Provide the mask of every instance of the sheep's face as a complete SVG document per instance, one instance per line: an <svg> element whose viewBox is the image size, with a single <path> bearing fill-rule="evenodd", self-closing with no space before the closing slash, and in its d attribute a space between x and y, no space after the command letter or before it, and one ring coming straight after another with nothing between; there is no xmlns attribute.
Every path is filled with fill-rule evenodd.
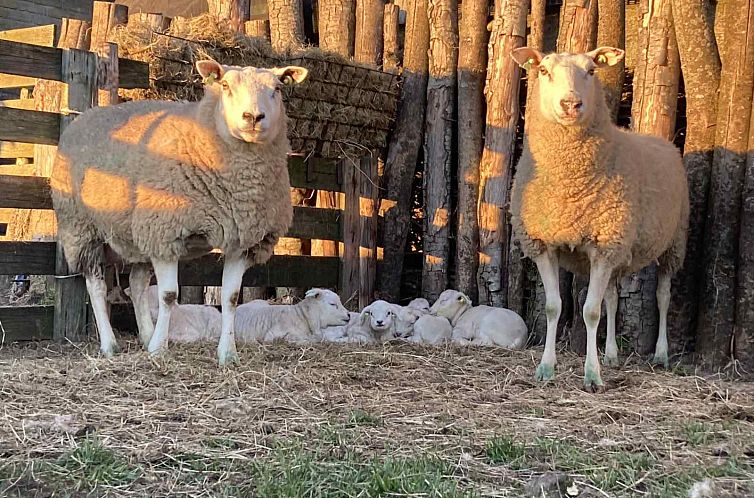
<svg viewBox="0 0 754 498"><path fill-rule="evenodd" d="M308 72L305 68L293 66L281 68L264 69L251 67L223 66L212 60L197 61L197 68L208 86L219 88L220 94L216 116L218 131L227 136L249 143L265 144L275 139L280 133L286 118L281 92L283 85L296 84L305 80Z"/></svg>
<svg viewBox="0 0 754 498"><path fill-rule="evenodd" d="M543 55L539 51L526 47L513 50L511 54L514 59L521 66L538 72L537 82L539 90L539 110L543 117L565 126L579 125L590 119L601 95L597 90L595 69L614 65L624 58L624 51L616 48L608 47L601 47L587 53L577 54L564 53Z"/></svg>
<svg viewBox="0 0 754 498"><path fill-rule="evenodd" d="M394 329L394 323L396 315L393 305L382 300L377 300L370 305L363 309L361 314L362 324L369 322L369 326L372 331L381 334Z"/></svg>
<svg viewBox="0 0 754 498"><path fill-rule="evenodd" d="M424 313L428 313L430 309L429 303L426 299L422 298L415 298L407 304L407 308L411 308L420 311Z"/></svg>
<svg viewBox="0 0 754 498"><path fill-rule="evenodd" d="M320 321L320 327L340 326L348 324L350 320L350 314L342 304L338 295L331 291L326 289L311 289L305 294L305 299L310 300L314 303L316 303Z"/></svg>
<svg viewBox="0 0 754 498"><path fill-rule="evenodd" d="M450 289L442 292L430 309L431 314L444 317L451 321L460 313L472 305L471 300L464 293Z"/></svg>
<svg viewBox="0 0 754 498"><path fill-rule="evenodd" d="M415 324L420 317L429 312L428 302L426 311L411 307L411 304L405 307L401 307L393 304L396 315L394 322L395 324L395 336L401 338L406 338L413 335Z"/></svg>

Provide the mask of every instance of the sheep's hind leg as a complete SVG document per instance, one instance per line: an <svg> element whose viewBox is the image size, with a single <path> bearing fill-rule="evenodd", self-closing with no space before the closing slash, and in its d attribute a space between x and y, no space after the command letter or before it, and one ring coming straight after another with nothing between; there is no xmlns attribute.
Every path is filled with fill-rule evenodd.
<svg viewBox="0 0 754 498"><path fill-rule="evenodd" d="M618 350L616 340L616 316L618 304L618 294L615 280L613 279L608 284L605 294L604 301L606 306L607 318L607 335L605 349L604 365L615 367L619 366L620 362L618 358Z"/></svg>
<svg viewBox="0 0 754 498"><path fill-rule="evenodd" d="M143 347L147 350L154 332L154 326L150 312L147 292L151 278L151 272L147 264L139 263L133 265L129 276L129 280L131 291L131 297L139 331L139 337Z"/></svg>
<svg viewBox="0 0 754 498"><path fill-rule="evenodd" d="M86 285L100 338L100 350L105 357L112 357L119 349L109 319L106 302L107 290L107 286L101 271L97 274L89 274L85 276Z"/></svg>
<svg viewBox="0 0 754 498"><path fill-rule="evenodd" d="M669 368L667 333L667 317L670 301L671 275L661 269L658 278L658 284L656 292L659 311L659 330L653 362L653 363L662 365L666 368Z"/></svg>
<svg viewBox="0 0 754 498"><path fill-rule="evenodd" d="M233 363L238 363L239 359L236 348L234 332L235 315L243 276L247 267L246 257L238 255L234 256L226 255L223 272L221 296L222 304L222 329L217 351L219 365L224 366Z"/></svg>
<svg viewBox="0 0 754 498"><path fill-rule="evenodd" d="M167 351L168 339L168 335L171 311L177 299L178 291L178 261L163 261L153 260L152 262L157 280L159 305L158 319L152 336L149 343L148 350L151 355L159 355Z"/></svg>
<svg viewBox="0 0 754 498"><path fill-rule="evenodd" d="M587 351L584 369L584 386L585 390L593 392L604 389L604 384L601 378L597 344L597 333L601 312L601 306L608 284L611 280L612 269L603 261L596 257L591 259L590 277L587 296L583 311L587 332Z"/></svg>
<svg viewBox="0 0 754 498"><path fill-rule="evenodd" d="M545 289L546 299L547 333L544 353L535 374L535 378L540 381L552 380L555 376L556 354L555 350L557 335L557 327L562 307L562 303L559 291L559 268L557 254L549 250L533 259L536 264Z"/></svg>

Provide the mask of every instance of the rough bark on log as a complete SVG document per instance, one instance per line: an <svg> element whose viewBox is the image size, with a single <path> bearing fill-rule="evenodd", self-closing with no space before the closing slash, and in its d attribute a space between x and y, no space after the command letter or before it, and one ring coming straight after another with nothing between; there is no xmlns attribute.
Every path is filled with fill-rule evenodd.
<svg viewBox="0 0 754 498"><path fill-rule="evenodd" d="M625 49L625 0L598 0L599 11L598 22L597 46L610 46ZM606 100L612 121L616 122L621 98L625 65L625 61L621 60L618 64L610 67L603 68L598 71L598 76L603 85Z"/></svg>
<svg viewBox="0 0 754 498"><path fill-rule="evenodd" d="M347 57L353 56L355 40L355 0L318 0L319 46L322 50L338 53Z"/></svg>
<svg viewBox="0 0 754 498"><path fill-rule="evenodd" d="M399 32L399 17L400 9L398 5L390 3L385 5L384 9L383 28L383 71L394 73L397 72L400 65L400 52L398 32Z"/></svg>
<svg viewBox="0 0 754 498"><path fill-rule="evenodd" d="M745 182L742 198L742 215L739 245L739 253L736 300L736 324L734 334L733 351L734 357L742 366L744 371L754 372L754 108L749 126L749 135ZM754 27L750 27L749 35L754 34ZM750 22L753 17L750 10Z"/></svg>
<svg viewBox="0 0 754 498"><path fill-rule="evenodd" d="M232 27L234 31L244 32L244 23L250 19L250 0L208 0L209 13L222 22L227 22Z"/></svg>
<svg viewBox="0 0 754 498"><path fill-rule="evenodd" d="M426 0L409 0L406 5L407 17L404 48L403 85L399 112L390 142L385 167L385 171L387 190L384 217L384 260L379 276L379 288L384 300L397 300L399 296L405 249L411 215L411 190L422 140L425 113L428 63L429 30Z"/></svg>
<svg viewBox="0 0 754 498"><path fill-rule="evenodd" d="M729 359L736 315L736 277L738 270L739 247L742 193L745 174L754 81L754 10L749 0L731 0L726 3L724 18L719 20L724 31L725 49L721 48L722 69L719 92L716 137L705 236L704 274L697 330L697 351L706 362L713 366L723 366Z"/></svg>
<svg viewBox="0 0 754 498"><path fill-rule="evenodd" d="M482 157L485 111L484 92L485 74L487 63L487 46L489 33L486 28L488 15L488 0L467 0L462 3L461 19L459 23L458 100L458 192L456 243L456 280L454 288L468 295L474 303L478 301L477 279L479 244L479 227L477 215L477 205L479 193L479 165Z"/></svg>
<svg viewBox="0 0 754 498"><path fill-rule="evenodd" d="M304 43L305 38L304 31L303 8L302 0L268 0L268 6L271 44L274 50L281 51L300 48Z"/></svg>
<svg viewBox="0 0 754 498"><path fill-rule="evenodd" d="M719 88L721 65L713 30L712 7L709 0L673 0L674 25L680 54L681 68L685 87L694 91L686 91L686 133L684 145L684 162L689 183L690 205L689 230L686 257L683 267L673 280L671 290L671 300L668 319L668 334L670 353L679 353L693 346L699 300L700 284L703 272L704 232L715 138L717 111L717 93Z"/></svg>
<svg viewBox="0 0 754 498"><path fill-rule="evenodd" d="M425 208L423 244L424 259L422 280L423 296L432 302L448 287L448 279L450 248L450 191L453 147L455 96L457 69L458 28L457 21L458 6L456 0L429 0L428 9L430 32L429 69L424 151L425 163L424 176Z"/></svg>
<svg viewBox="0 0 754 498"><path fill-rule="evenodd" d="M252 37L259 37L264 38L268 40L270 39L270 25L268 20L253 20L244 22L244 30L246 35Z"/></svg>
<svg viewBox="0 0 754 498"><path fill-rule="evenodd" d="M561 28L558 37L557 47L559 52L567 52L576 53L585 52L594 48L596 43L597 17L597 0L566 0L561 8Z"/></svg>
<svg viewBox="0 0 754 498"><path fill-rule="evenodd" d="M384 4L383 0L356 0L356 15L354 61L366 63L376 66L380 66L382 58L383 46L383 28Z"/></svg>

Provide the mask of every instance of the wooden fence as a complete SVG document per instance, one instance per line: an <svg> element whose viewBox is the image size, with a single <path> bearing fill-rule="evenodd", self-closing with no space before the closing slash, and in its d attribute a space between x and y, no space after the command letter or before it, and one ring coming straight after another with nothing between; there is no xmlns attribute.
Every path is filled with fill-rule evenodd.
<svg viewBox="0 0 754 498"><path fill-rule="evenodd" d="M288 166L292 187L345 193L345 210L295 206L293 223L287 235L295 238L339 241L343 243L342 257L274 255L265 266L251 268L244 276L243 286L296 287L308 288L313 286L338 288L343 300L365 305L373 299L377 257L377 177L376 156L370 155L355 163L345 159L337 161L290 156ZM35 111L26 101L18 100L0 102L0 155L7 158L32 156L34 144L55 145L68 122L96 102L101 67L95 53L80 50L64 49L0 40L0 66L6 75L0 78L1 86L24 86L38 78L65 82L68 86L68 112L60 113ZM5 341L39 338L81 339L87 322L86 293L81 276L71 276L56 242L0 241L0 275L55 275L55 305L0 307L0 337ZM49 179L41 176L20 176L4 174L0 165L0 208L52 210ZM178 282L182 286L202 286L221 285L222 265L216 253L181 263ZM120 88L145 88L149 86L147 64L118 58ZM0 236L7 228L5 222L0 225Z"/></svg>

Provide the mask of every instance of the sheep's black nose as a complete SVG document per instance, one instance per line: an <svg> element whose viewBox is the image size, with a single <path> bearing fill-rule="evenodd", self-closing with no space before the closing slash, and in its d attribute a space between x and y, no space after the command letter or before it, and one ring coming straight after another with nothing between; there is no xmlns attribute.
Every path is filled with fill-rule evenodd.
<svg viewBox="0 0 754 498"><path fill-rule="evenodd" d="M383 321L382 320L378 320L376 321L377 325L383 325Z"/></svg>
<svg viewBox="0 0 754 498"><path fill-rule="evenodd" d="M564 99L560 101L561 108L567 112L580 109L584 103L580 100L568 100Z"/></svg>
<svg viewBox="0 0 754 498"><path fill-rule="evenodd" d="M249 112L244 112L242 115L243 119L250 122L255 123L256 123L264 119L265 115L266 114L262 113L255 115Z"/></svg>

